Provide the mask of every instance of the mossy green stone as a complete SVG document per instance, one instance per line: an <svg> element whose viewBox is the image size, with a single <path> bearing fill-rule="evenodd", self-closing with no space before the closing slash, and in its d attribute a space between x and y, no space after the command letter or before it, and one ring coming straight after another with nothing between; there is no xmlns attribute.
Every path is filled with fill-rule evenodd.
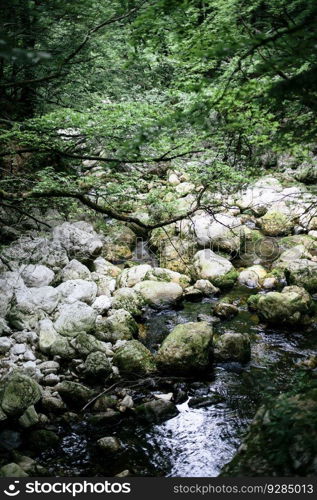
<svg viewBox="0 0 317 500"><path fill-rule="evenodd" d="M150 374L156 371L156 365L153 357L150 351L140 342L136 340L132 340L126 342L123 346L119 347L116 351L113 359L113 363L118 367L121 373L126 374L132 375L137 374L143 374L145 375Z"/></svg>
<svg viewBox="0 0 317 500"><path fill-rule="evenodd" d="M274 211L269 211L260 219L261 223L261 227L264 234L270 236L275 236L286 235L290 233L294 225L292 219L286 215L280 212Z"/></svg>
<svg viewBox="0 0 317 500"><path fill-rule="evenodd" d="M248 361L251 355L250 340L248 335L240 333L233 333L229 332L222 335L215 335L213 339L214 355L216 360L221 361L235 361L243 363Z"/></svg>
<svg viewBox="0 0 317 500"><path fill-rule="evenodd" d="M306 389L304 393L295 395L285 394L271 401L265 406L260 407L250 427L247 435L238 452L233 459L224 469L220 476L227 477L236 477L257 476L276 477L316 476L317 472L316 458L317 454L317 407L316 392Z"/></svg>
<svg viewBox="0 0 317 500"><path fill-rule="evenodd" d="M189 322L191 323L180 324L176 326L163 342L157 354L157 362L160 369L165 372L174 373L182 373L201 372L207 370L210 366L212 350L212 340L213 334L212 327L206 322Z"/></svg>
<svg viewBox="0 0 317 500"><path fill-rule="evenodd" d="M266 294L260 294L250 297L248 301L248 305L251 310L256 310L260 317L265 321L272 324L279 324L292 325L296 324L307 325L310 320L310 316L313 311L311 298L304 288L296 286L290 286L285 288L280 292L273 291Z"/></svg>
<svg viewBox="0 0 317 500"><path fill-rule="evenodd" d="M213 284L221 289L228 289L233 287L239 275L238 271L234 270L232 270L222 276L219 276L215 277L211 280Z"/></svg>
<svg viewBox="0 0 317 500"><path fill-rule="evenodd" d="M25 375L20 373L13 373L8 379L3 382L1 405L2 410L9 416L21 415L29 407L36 404L40 399L42 395L42 389L36 381Z"/></svg>

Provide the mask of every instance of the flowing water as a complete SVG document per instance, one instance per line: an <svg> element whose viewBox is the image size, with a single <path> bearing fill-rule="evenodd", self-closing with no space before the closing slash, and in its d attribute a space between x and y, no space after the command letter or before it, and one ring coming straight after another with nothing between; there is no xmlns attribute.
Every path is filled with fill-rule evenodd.
<svg viewBox="0 0 317 500"><path fill-rule="evenodd" d="M276 395L291 388L293 376L298 370L296 363L314 353L316 349L317 339L314 332L307 333L298 331L290 333L265 328L257 323L257 319L243 307L241 313L232 320L215 324L214 329L219 332L247 332L252 340L252 353L251 362L245 365L234 363L216 364L204 380L191 380L184 382L167 381L165 387L160 387L160 392L173 392L180 395L179 414L166 422L155 425L139 425L131 418L125 418L110 427L92 427L84 419L79 423L61 425L59 429L62 440L60 448L41 455L41 463L47 467L52 475L71 475L84 476L113 475L127 469L140 476L209 477L217 476L223 467L233 456L238 447L250 421L261 403L268 396ZM153 351L176 324L202 319L200 315L210 315L215 301L206 299L201 302L185 302L180 310L166 310L158 313L150 312L144 319L142 341ZM114 459L107 461L97 453L94 444L98 438L109 434L117 435L124 444L124 450ZM244 296L240 291L236 291L237 296Z"/></svg>

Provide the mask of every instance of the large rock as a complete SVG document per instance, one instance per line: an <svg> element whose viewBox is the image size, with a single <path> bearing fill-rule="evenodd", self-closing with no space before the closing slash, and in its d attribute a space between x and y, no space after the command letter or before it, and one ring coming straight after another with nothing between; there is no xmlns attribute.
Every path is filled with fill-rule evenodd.
<svg viewBox="0 0 317 500"><path fill-rule="evenodd" d="M46 266L54 271L58 271L66 265L69 261L66 250L61 246L60 242L38 237L36 238L24 237L5 248L2 252L3 257L13 270L17 270L22 265L29 264L42 265Z"/></svg>
<svg viewBox="0 0 317 500"><path fill-rule="evenodd" d="M52 314L57 307L61 297L58 290L49 286L45 286L40 288L30 288L18 289L15 293L11 310L8 317L9 324L18 330L27 329L31 330L37 327L37 324L40 319L44 319L48 315Z"/></svg>
<svg viewBox="0 0 317 500"><path fill-rule="evenodd" d="M10 478L15 477L28 477L28 474L17 464L13 462L12 462L5 465L0 468L0 477L6 477Z"/></svg>
<svg viewBox="0 0 317 500"><path fill-rule="evenodd" d="M160 369L170 373L182 373L187 374L196 371L205 371L210 367L210 363L212 351L212 340L213 334L212 327L206 322L200 322L196 323L193 322L177 325L173 330L166 338L163 342L158 352L156 360Z"/></svg>
<svg viewBox="0 0 317 500"><path fill-rule="evenodd" d="M1 337L0 335L0 355L6 354L10 350L14 343L14 340L10 337Z"/></svg>
<svg viewBox="0 0 317 500"><path fill-rule="evenodd" d="M6 317L12 305L14 296L16 291L20 289L25 291L26 287L21 277L19 272L5 272L0 275L0 291L1 295L0 308L0 317Z"/></svg>
<svg viewBox="0 0 317 500"><path fill-rule="evenodd" d="M163 421L167 420L176 416L179 412L176 406L170 401L165 401L161 399L156 399L137 406L135 409L135 413L139 419L145 422L158 424Z"/></svg>
<svg viewBox="0 0 317 500"><path fill-rule="evenodd" d="M117 282L119 287L132 287L143 280L144 280L146 275L153 268L147 264L139 265L130 268L124 269L118 277Z"/></svg>
<svg viewBox="0 0 317 500"><path fill-rule="evenodd" d="M216 335L213 340L214 354L215 360L220 361L232 361L245 362L249 360L251 352L250 347L250 340L247 334L229 332L222 335Z"/></svg>
<svg viewBox="0 0 317 500"><path fill-rule="evenodd" d="M238 193L236 197L236 205L243 210L252 210L255 215L260 216L264 214L269 209L285 213L286 215L295 214L299 215L306 210L304 200L309 197L306 187L300 186L284 187L279 180L271 176L266 176L259 179L247 188L247 190L242 193ZM303 203L297 203L300 199Z"/></svg>
<svg viewBox="0 0 317 500"><path fill-rule="evenodd" d="M46 266L41 265L37 265L29 264L31 265L23 266L20 270L22 279L27 287L37 287L37 288L50 285L53 280L55 276L54 272Z"/></svg>
<svg viewBox="0 0 317 500"><path fill-rule="evenodd" d="M183 294L183 289L178 283L159 281L145 280L135 285L134 290L140 293L144 300L145 304L157 308L164 308L173 305L179 301Z"/></svg>
<svg viewBox="0 0 317 500"><path fill-rule="evenodd" d="M110 311L108 317L104 318L98 317L96 324L96 335L100 340L112 342L114 343L118 340L129 340L133 338L133 336L137 334L138 330L137 324L130 313L123 309L119 309Z"/></svg>
<svg viewBox="0 0 317 500"><path fill-rule="evenodd" d="M86 359L84 364L85 368L85 374L90 377L96 378L106 376L112 373L111 363L105 354L99 351L97 351L89 354Z"/></svg>
<svg viewBox="0 0 317 500"><path fill-rule="evenodd" d="M103 315L111 308L112 304L112 298L106 295L101 295L96 298L92 304L92 308L96 310L98 314Z"/></svg>
<svg viewBox="0 0 317 500"><path fill-rule="evenodd" d="M56 386L56 390L60 395L65 402L77 408L80 408L86 404L94 396L95 392L91 389L79 383L70 381L63 381Z"/></svg>
<svg viewBox="0 0 317 500"><path fill-rule="evenodd" d="M317 414L317 395L316 388L307 388L296 395L283 394L276 398L272 398L265 406L261 406L254 418L247 434L237 453L230 463L226 466L221 475L231 477L250 477L254 476L267 477L315 477L317 473L317 432L316 428Z"/></svg>
<svg viewBox="0 0 317 500"><path fill-rule="evenodd" d="M309 292L313 293L317 291L317 262L306 259L299 259L291 261L287 260L283 261L279 260L274 266L275 271L279 269L283 271L288 283L291 285L296 285L301 286L308 290Z"/></svg>
<svg viewBox="0 0 317 500"><path fill-rule="evenodd" d="M115 278L119 276L122 271L120 267L116 266L110 262L109 262L102 257L98 257L94 262L94 271L100 274L108 277Z"/></svg>
<svg viewBox="0 0 317 500"><path fill-rule="evenodd" d="M312 255L309 251L305 245L300 244L292 247L282 252L277 260L274 262L273 267L287 268L287 263L306 258L307 259L311 260L312 259Z"/></svg>
<svg viewBox="0 0 317 500"><path fill-rule="evenodd" d="M53 356L59 356L64 359L73 359L75 354L75 349L71 346L70 342L70 338L61 335L57 333L51 320L47 318L39 322L39 340L38 347L40 351L46 354Z"/></svg>
<svg viewBox="0 0 317 500"><path fill-rule="evenodd" d="M194 191L195 191L196 186L193 184L189 182L182 182L175 187L176 192L181 196L185 196Z"/></svg>
<svg viewBox="0 0 317 500"><path fill-rule="evenodd" d="M196 241L188 237L183 237L183 235L176 235L162 240L158 246L158 251L160 263L163 267L175 272L186 274L189 270L193 256L198 249Z"/></svg>
<svg viewBox="0 0 317 500"><path fill-rule="evenodd" d="M48 318L44 319L39 322L39 342L38 346L40 351L44 353L49 353L51 348L51 347L57 339L58 335L55 329L52 321Z"/></svg>
<svg viewBox="0 0 317 500"><path fill-rule="evenodd" d="M171 282L179 284L182 288L186 288L189 285L191 281L190 277L184 274L170 270L165 268L155 267L148 272L145 277L146 280Z"/></svg>
<svg viewBox="0 0 317 500"><path fill-rule="evenodd" d="M217 214L213 216L207 214L204 214L193 217L193 226L192 230L196 237L199 245L205 247L211 247L216 251L222 250L224 251L231 252L238 251L240 247L241 239L244 233L244 227L242 224L240 219L229 214Z"/></svg>
<svg viewBox="0 0 317 500"><path fill-rule="evenodd" d="M297 286L288 286L283 289L282 292L270 292L264 295L251 296L248 301L249 307L257 311L261 319L269 323L281 325L302 325L307 324L310 320L310 315L312 312L312 303L310 295L304 289Z"/></svg>
<svg viewBox="0 0 317 500"><path fill-rule="evenodd" d="M307 251L316 253L317 249L317 243L314 238L309 235L303 234L299 234L297 235L293 235L284 237L278 240L279 247L280 247L282 252L293 248L299 246L304 246ZM293 257L292 261L295 258Z"/></svg>
<svg viewBox="0 0 317 500"><path fill-rule="evenodd" d="M56 320L54 324L55 330L62 335L74 337L80 333L87 333L93 330L95 326L97 316L97 312L93 308L82 302L77 301L71 304L65 304L61 306Z"/></svg>
<svg viewBox="0 0 317 500"><path fill-rule="evenodd" d="M73 359L75 355L75 351L71 345L70 340L70 338L59 335L58 335L51 347L49 353L50 351L51 356L58 356L64 359L69 359L67 360Z"/></svg>
<svg viewBox="0 0 317 500"><path fill-rule="evenodd" d="M119 261L122 259L130 259L132 256L132 249L134 245L136 239L136 235L129 227L119 222L107 225L104 237L104 244L102 252L102 256L106 259L112 261Z"/></svg>
<svg viewBox="0 0 317 500"><path fill-rule="evenodd" d="M113 454L117 453L121 448L122 450L122 446L118 438L111 436L105 436L107 437L100 438L97 442L98 448L104 453L109 454Z"/></svg>
<svg viewBox="0 0 317 500"><path fill-rule="evenodd" d="M31 406L36 404L40 400L42 393L41 388L36 381L21 373L17 372L13 372L8 378L2 381L0 394L1 402L1 409L9 416L21 415Z"/></svg>
<svg viewBox="0 0 317 500"><path fill-rule="evenodd" d="M61 225L54 228L53 233L53 239L58 242L66 251L69 257L75 258L81 262L86 262L95 258L100 254L103 247L103 243L97 234L93 229L91 225L85 222L77 222L72 224L68 222L66 222Z"/></svg>
<svg viewBox="0 0 317 500"><path fill-rule="evenodd" d="M120 288L114 292L113 297L112 305L113 309L123 309L127 311L131 314L137 316L141 314L142 307L144 304L144 300L141 294L134 290L133 288L124 287Z"/></svg>
<svg viewBox="0 0 317 500"><path fill-rule="evenodd" d="M202 280L198 280L191 286L186 288L185 291L185 296L188 297L194 297L211 296L215 295L219 293L219 289L216 287L208 280L200 279Z"/></svg>
<svg viewBox="0 0 317 500"><path fill-rule="evenodd" d="M291 216L286 215L283 213L276 210L269 210L260 220L261 229L265 235L273 237L286 235L291 233L295 225L295 221L293 220Z"/></svg>
<svg viewBox="0 0 317 500"><path fill-rule="evenodd" d="M88 268L83 264L77 260L73 259L62 269L61 273L61 277L62 281L75 280L90 280L91 276L91 274Z"/></svg>
<svg viewBox="0 0 317 500"><path fill-rule="evenodd" d="M35 406L30 406L30 407L26 409L19 419L19 424L24 428L29 428L35 425L39 422L39 417L34 407Z"/></svg>
<svg viewBox="0 0 317 500"><path fill-rule="evenodd" d="M216 254L208 248L197 252L194 257L194 268L198 279L208 279L213 284L218 287L229 287L233 285L237 277L237 273L229 260Z"/></svg>
<svg viewBox="0 0 317 500"><path fill-rule="evenodd" d="M264 279L266 278L267 274L266 270L260 265L254 265L242 271L239 276L238 279L239 284L246 286L250 288L260 288L263 283Z"/></svg>
<svg viewBox="0 0 317 500"><path fill-rule="evenodd" d="M136 375L149 375L156 371L156 365L153 357L150 351L142 344L136 340L130 340L123 345L116 349L113 362L119 369L122 374L131 376Z"/></svg>
<svg viewBox="0 0 317 500"><path fill-rule="evenodd" d="M84 302L90 305L94 302L97 292L97 286L94 282L81 279L75 279L66 281L58 286L57 289L63 299L69 299Z"/></svg>
<svg viewBox="0 0 317 500"><path fill-rule="evenodd" d="M222 319L230 319L239 313L239 308L235 305L230 302L227 302L225 297L216 304L213 310L214 315Z"/></svg>
<svg viewBox="0 0 317 500"><path fill-rule="evenodd" d="M109 349L109 345L97 339L92 335L84 333L81 333L75 337L77 338L71 340L71 344L73 348L77 351L80 356L84 357L94 352L100 352L104 354L112 354Z"/></svg>

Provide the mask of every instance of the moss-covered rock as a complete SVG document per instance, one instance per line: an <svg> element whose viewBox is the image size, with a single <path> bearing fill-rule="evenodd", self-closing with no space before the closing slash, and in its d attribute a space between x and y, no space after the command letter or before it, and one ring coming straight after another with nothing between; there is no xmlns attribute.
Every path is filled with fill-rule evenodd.
<svg viewBox="0 0 317 500"><path fill-rule="evenodd" d="M229 319L233 317L239 313L239 308L235 305L231 303L228 302L227 303L225 299L217 303L213 311L215 315L223 319Z"/></svg>
<svg viewBox="0 0 317 500"><path fill-rule="evenodd" d="M42 393L41 388L37 382L28 376L18 372L13 372L13 374L8 376L8 378L2 381L1 385L0 394L1 407L7 416L11 416L22 415L28 407L36 404L41 399Z"/></svg>
<svg viewBox="0 0 317 500"><path fill-rule="evenodd" d="M203 250L196 253L194 259L194 268L198 279L207 279L218 288L228 288L234 285L237 278L238 274L229 260L215 253L209 249Z"/></svg>
<svg viewBox="0 0 317 500"><path fill-rule="evenodd" d="M159 256L160 263L163 267L173 271L186 274L190 270L192 259L198 248L197 243L193 239L181 237L176 235L163 240L159 243L157 252Z"/></svg>
<svg viewBox="0 0 317 500"><path fill-rule="evenodd" d="M277 262L274 270L278 269L283 272L288 284L292 285L296 285L304 287L309 292L313 293L317 291L317 262L306 259L300 259L296 260L292 260L280 262Z"/></svg>
<svg viewBox="0 0 317 500"><path fill-rule="evenodd" d="M31 427L35 425L39 422L39 417L33 405L28 408L24 412L19 419L19 423L23 428L27 428Z"/></svg>
<svg viewBox="0 0 317 500"><path fill-rule="evenodd" d="M93 352L88 355L85 361L85 372L86 376L96 378L106 376L112 373L111 363L105 354L97 351L98 352Z"/></svg>
<svg viewBox="0 0 317 500"><path fill-rule="evenodd" d="M47 318L39 322L39 342L38 346L40 351L46 354L50 354L52 356L58 355L64 359L71 359L75 356L75 351L70 342L71 338L69 337L65 337L57 333L51 320Z"/></svg>
<svg viewBox="0 0 317 500"><path fill-rule="evenodd" d="M221 475L226 476L240 477L255 476L270 477L275 476L280 477L315 476L317 472L317 388L295 395L282 395L259 409L250 427L247 435L234 458L224 469Z"/></svg>
<svg viewBox="0 0 317 500"><path fill-rule="evenodd" d="M96 324L96 337L103 341L107 341L115 343L118 340L129 340L133 338L133 336L137 334L138 330L138 326L131 314L127 311L123 309L118 309L110 312L108 317L104 318L98 318Z"/></svg>
<svg viewBox="0 0 317 500"><path fill-rule="evenodd" d="M138 418L143 421L150 423L158 424L165 420L175 417L179 412L175 405L170 401L165 401L161 399L156 399L139 405L135 408L135 412Z"/></svg>
<svg viewBox="0 0 317 500"><path fill-rule="evenodd" d="M186 288L191 283L191 278L185 274L173 271L172 270L160 267L155 267L148 272L145 276L145 280L160 281L167 282L171 282L179 284L182 288Z"/></svg>
<svg viewBox="0 0 317 500"><path fill-rule="evenodd" d="M222 276L215 277L212 281L215 286L225 290L228 289L232 288L236 282L239 275L238 271L234 269Z"/></svg>
<svg viewBox="0 0 317 500"><path fill-rule="evenodd" d="M251 351L250 346L250 340L248 335L240 333L235 333L229 332L222 335L215 335L213 339L214 356L216 361L237 361L242 363L247 362L250 358Z"/></svg>
<svg viewBox="0 0 317 500"><path fill-rule="evenodd" d="M121 443L120 443L119 439L113 436L108 436L101 438L97 441L97 445L99 449L99 450L108 455L112 455L118 452L122 447Z"/></svg>
<svg viewBox="0 0 317 500"><path fill-rule="evenodd" d="M280 236L290 234L295 225L295 224L291 217L280 212L273 210L269 210L260 220L261 228L264 234L270 236Z"/></svg>
<svg viewBox="0 0 317 500"><path fill-rule="evenodd" d="M130 375L147 375L156 371L156 365L153 357L151 353L143 344L136 340L126 341L125 344L116 349L113 362L119 369L121 374Z"/></svg>
<svg viewBox="0 0 317 500"><path fill-rule="evenodd" d="M238 280L239 284L246 286L250 288L260 288L263 282L267 275L267 271L260 265L254 265L242 271L239 275Z"/></svg>
<svg viewBox="0 0 317 500"><path fill-rule="evenodd" d="M91 353L98 351L105 354L108 352L108 346L103 342L97 339L93 335L81 333L72 341L72 345L79 355L84 357L87 356Z"/></svg>
<svg viewBox="0 0 317 500"><path fill-rule="evenodd" d="M112 304L112 309L123 309L127 311L131 314L138 317L141 313L142 307L144 304L144 300L141 294L136 291L132 288L126 287L117 289L114 293Z"/></svg>
<svg viewBox="0 0 317 500"><path fill-rule="evenodd" d="M248 303L251 310L256 310L261 319L271 324L288 325L303 325L309 323L311 315L313 311L312 306L312 301L310 296L306 291L306 290L297 286L290 286L284 288L281 293L279 292L270 292L264 295L253 296L249 298Z"/></svg>
<svg viewBox="0 0 317 500"><path fill-rule="evenodd" d="M167 307L172 305L178 302L181 298L183 294L183 289L179 284L171 282L159 281L148 280L138 283L133 289L140 293L144 300L145 304L158 309Z"/></svg>
<svg viewBox="0 0 317 500"><path fill-rule="evenodd" d="M163 342L158 352L156 359L159 367L162 371L172 373L182 373L186 374L194 372L199 372L207 370L210 366L212 351L212 340L213 334L212 327L206 322L189 323L181 324L176 326Z"/></svg>
<svg viewBox="0 0 317 500"><path fill-rule="evenodd" d="M106 224L100 227L104 233L104 244L102 250L102 257L108 260L115 262L121 259L130 259L132 256L132 249L134 245L136 238L136 234L128 227L121 223L117 223L114 225Z"/></svg>
<svg viewBox="0 0 317 500"><path fill-rule="evenodd" d="M279 240L279 246L283 252L284 251L287 250L299 245L303 245L308 251L312 251L317 250L317 242L315 239L308 235L304 234L299 234L301 235L293 235L284 237Z"/></svg>
<svg viewBox="0 0 317 500"><path fill-rule="evenodd" d="M79 383L65 380L65 381L59 383L56 387L57 391L65 402L76 408L80 408L83 406L94 396L95 392L91 389Z"/></svg>
<svg viewBox="0 0 317 500"><path fill-rule="evenodd" d="M0 468L0 477L28 477L28 474L17 464L13 462L7 464Z"/></svg>

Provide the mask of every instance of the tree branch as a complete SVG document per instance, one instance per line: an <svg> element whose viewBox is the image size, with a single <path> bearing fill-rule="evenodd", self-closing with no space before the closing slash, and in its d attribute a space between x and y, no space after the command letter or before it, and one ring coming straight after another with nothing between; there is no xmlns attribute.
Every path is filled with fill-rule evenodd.
<svg viewBox="0 0 317 500"><path fill-rule="evenodd" d="M155 224L147 224L138 218L133 216L125 215L111 208L101 206L95 202L86 194L75 191L69 191L54 189L44 192L30 191L18 193L13 193L2 190L0 190L0 201L5 200L13 202L22 202L30 199L49 198L69 198L76 199L89 208L97 212L108 216L114 219L125 222L134 224L148 232L154 229L166 226L184 219L194 214L197 210L201 209L201 199L208 186L205 186L200 192L194 207L186 212L180 215Z"/></svg>
<svg viewBox="0 0 317 500"><path fill-rule="evenodd" d="M171 160L189 155L203 152L205 150L192 150L170 156L165 156L169 153L166 153L158 157L152 158L136 159L114 158L104 157L92 155L83 155L75 154L64 151L54 149L44 148L43 149L37 148L25 148L13 151L8 151L0 153L0 157L11 156L15 154L21 154L34 152L43 153L54 153L66 158L84 160L88 160L111 163L125 163L130 164L141 163L139 164L148 163L154 163L171 161ZM86 167L87 171L90 167Z"/></svg>

